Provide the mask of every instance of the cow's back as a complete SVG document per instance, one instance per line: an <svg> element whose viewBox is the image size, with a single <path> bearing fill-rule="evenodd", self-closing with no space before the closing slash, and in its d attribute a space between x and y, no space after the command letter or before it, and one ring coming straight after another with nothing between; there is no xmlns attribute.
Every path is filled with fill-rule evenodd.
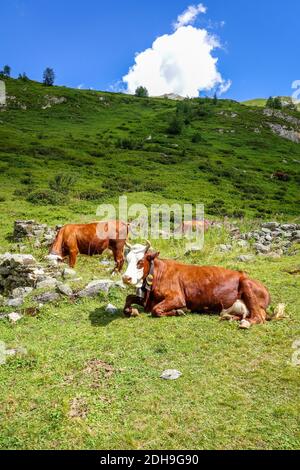
<svg viewBox="0 0 300 470"><path fill-rule="evenodd" d="M70 249L70 247L77 248L80 253L90 255L101 254L108 248L113 246L120 239L124 240L124 245L127 238L128 232L128 225L119 221L110 221L108 222L96 222L88 224L71 224L67 225L63 228L64 232L64 245Z"/></svg>

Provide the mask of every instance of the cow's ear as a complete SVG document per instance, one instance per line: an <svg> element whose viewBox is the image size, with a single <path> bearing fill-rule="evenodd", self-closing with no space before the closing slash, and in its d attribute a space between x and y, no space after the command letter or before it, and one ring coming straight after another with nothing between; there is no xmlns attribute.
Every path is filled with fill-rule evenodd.
<svg viewBox="0 0 300 470"><path fill-rule="evenodd" d="M160 256L160 252L154 252L147 254L147 260L151 262L152 261L153 261Z"/></svg>

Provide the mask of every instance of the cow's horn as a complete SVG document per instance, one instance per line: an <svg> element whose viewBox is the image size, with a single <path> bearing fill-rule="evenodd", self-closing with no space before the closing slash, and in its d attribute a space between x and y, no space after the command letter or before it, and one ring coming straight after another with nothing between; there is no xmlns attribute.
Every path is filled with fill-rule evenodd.
<svg viewBox="0 0 300 470"><path fill-rule="evenodd" d="M132 249L132 246L127 240L125 244L127 248Z"/></svg>
<svg viewBox="0 0 300 470"><path fill-rule="evenodd" d="M146 251L149 251L151 248L151 243L148 239L146 242L146 249L147 247Z"/></svg>

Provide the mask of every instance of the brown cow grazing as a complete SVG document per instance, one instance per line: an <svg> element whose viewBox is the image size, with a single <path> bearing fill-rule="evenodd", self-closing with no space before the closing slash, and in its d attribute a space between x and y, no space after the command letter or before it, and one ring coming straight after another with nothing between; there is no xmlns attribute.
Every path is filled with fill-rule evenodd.
<svg viewBox="0 0 300 470"><path fill-rule="evenodd" d="M73 224L67 225L60 229L50 250L50 256L47 258L62 261L69 256L69 264L72 268L75 266L78 254L82 254L90 256L101 255L107 249L112 250L116 264L115 271L121 272L124 262L124 247L128 236L129 226L123 222L117 221L103 222L78 225Z"/></svg>
<svg viewBox="0 0 300 470"><path fill-rule="evenodd" d="M156 317L176 316L184 314L184 310L200 313L231 313L230 318L242 321L241 326L248 327L252 324L264 323L267 319L266 310L270 304L270 295L266 288L260 282L250 279L245 273L217 267L205 267L185 265L171 260L161 260L158 253L151 251L149 242L146 247L142 245L133 246L127 257L128 268L123 277L124 283L138 287L137 296L128 296L123 313L127 316L131 316L133 312L132 305L136 304L144 307L145 311Z"/></svg>
<svg viewBox="0 0 300 470"><path fill-rule="evenodd" d="M280 181L287 182L291 180L290 176L286 173L278 171L279 172L275 172L271 177L272 179L276 179Z"/></svg>

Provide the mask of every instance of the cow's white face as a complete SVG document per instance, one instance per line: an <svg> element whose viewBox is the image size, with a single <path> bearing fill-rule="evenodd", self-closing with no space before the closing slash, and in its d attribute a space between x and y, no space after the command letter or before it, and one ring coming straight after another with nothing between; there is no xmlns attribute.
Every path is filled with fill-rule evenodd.
<svg viewBox="0 0 300 470"><path fill-rule="evenodd" d="M138 287L142 287L144 272L143 268L139 269L137 265L142 260L149 249L149 246L135 245L131 249L126 258L128 265L127 269L123 277L123 282L126 284Z"/></svg>

